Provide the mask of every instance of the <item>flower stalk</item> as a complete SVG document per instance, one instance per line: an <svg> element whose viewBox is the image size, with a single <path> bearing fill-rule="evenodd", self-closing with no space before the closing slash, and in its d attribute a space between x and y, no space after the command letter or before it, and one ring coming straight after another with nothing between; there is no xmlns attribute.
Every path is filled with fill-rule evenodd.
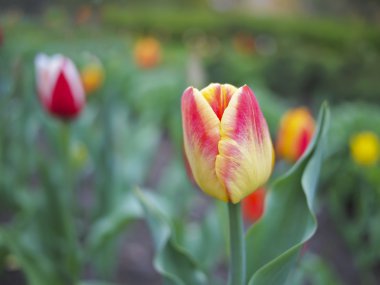
<svg viewBox="0 0 380 285"><path fill-rule="evenodd" d="M242 218L241 203L234 204L232 203L228 203L229 224L230 246L230 255L229 274L229 278L228 285L245 285L246 275L245 277L246 267L245 245L244 234L243 220Z"/></svg>

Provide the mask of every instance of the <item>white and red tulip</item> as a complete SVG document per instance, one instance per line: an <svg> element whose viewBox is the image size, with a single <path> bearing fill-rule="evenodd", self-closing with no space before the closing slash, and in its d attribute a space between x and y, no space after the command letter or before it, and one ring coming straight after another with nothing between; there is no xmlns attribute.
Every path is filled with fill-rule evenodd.
<svg viewBox="0 0 380 285"><path fill-rule="evenodd" d="M36 56L35 61L37 89L40 100L43 106L50 114L63 119L72 119L79 115L85 105L85 94L79 73L73 62L68 58L60 54L54 55L50 57L44 54L40 54Z"/></svg>

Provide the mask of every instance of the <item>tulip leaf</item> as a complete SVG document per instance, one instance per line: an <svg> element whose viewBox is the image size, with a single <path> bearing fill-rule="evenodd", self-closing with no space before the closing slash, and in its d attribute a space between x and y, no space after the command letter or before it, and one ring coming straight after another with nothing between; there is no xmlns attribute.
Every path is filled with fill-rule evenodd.
<svg viewBox="0 0 380 285"><path fill-rule="evenodd" d="M156 253L153 262L155 268L163 277L165 281L164 284L177 285L198 284L196 285L208 284L205 273L198 267L197 263L187 250L179 244L177 240L168 214L165 210L165 201L160 199L158 196L148 191L136 190L137 195L145 212L145 217L152 234Z"/></svg>
<svg viewBox="0 0 380 285"><path fill-rule="evenodd" d="M111 240L112 240L122 232L127 224L135 219L141 218L142 214L142 210L140 205L138 201L129 193L127 193L124 198L121 198L119 203L115 205L114 210L107 215L98 220L91 229L91 230L88 236L87 243L92 252L99 252Z"/></svg>
<svg viewBox="0 0 380 285"><path fill-rule="evenodd" d="M305 242L309 240L316 231L317 223L313 206L317 184L324 153L324 146L329 120L328 108L325 103L321 109L318 121L318 126L312 140L304 154L288 173L276 180L268 192L265 208L265 212L261 220L252 226L246 234L247 272L249 285L276 285L285 284L291 270L297 259L299 251Z"/></svg>

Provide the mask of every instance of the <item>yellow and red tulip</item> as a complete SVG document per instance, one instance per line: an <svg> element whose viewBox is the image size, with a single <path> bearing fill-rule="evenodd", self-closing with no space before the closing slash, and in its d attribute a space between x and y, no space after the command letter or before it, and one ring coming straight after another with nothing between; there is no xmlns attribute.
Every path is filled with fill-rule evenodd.
<svg viewBox="0 0 380 285"><path fill-rule="evenodd" d="M269 178L272 171L273 148L267 124L254 94L252 90L246 85L238 88L228 84L211 84L200 91L196 88L190 87L185 90L182 97L182 115L185 153L190 166L191 172L198 186L206 193L222 201L236 203L263 185Z"/></svg>
<svg viewBox="0 0 380 285"><path fill-rule="evenodd" d="M315 122L309 110L304 107L299 107L291 110L285 113L281 120L277 138L276 149L278 156L290 162L294 162L298 160L302 155L306 149L311 139L314 132L315 126Z"/></svg>
<svg viewBox="0 0 380 285"><path fill-rule="evenodd" d="M264 188L259 188L259 189L252 193L242 200L242 207L243 217L245 221L249 223L253 223L260 219L264 211L265 201L266 192Z"/></svg>
<svg viewBox="0 0 380 285"><path fill-rule="evenodd" d="M359 165L364 166L371 166L375 165L378 161L380 156L380 141L378 136L374 133L369 131L365 131L357 134L352 137L350 141L350 146L351 156L354 161Z"/></svg>
<svg viewBox="0 0 380 285"><path fill-rule="evenodd" d="M43 106L48 112L57 117L64 119L71 119L76 117L82 110L85 104L85 95L80 76L73 62L68 58L58 54L51 57L41 54L36 56L35 62L36 72L37 89L40 100Z"/></svg>
<svg viewBox="0 0 380 285"><path fill-rule="evenodd" d="M156 38L152 37L146 37L138 40L136 43L134 51L134 58L137 65L142 68L151 68L155 66L160 62L161 58L161 47L160 43Z"/></svg>
<svg viewBox="0 0 380 285"><path fill-rule="evenodd" d="M90 62L85 65L82 70L80 74L84 89L87 95L88 95L99 89L102 85L104 81L104 70L102 65L100 61L97 57L93 56L91 56Z"/></svg>

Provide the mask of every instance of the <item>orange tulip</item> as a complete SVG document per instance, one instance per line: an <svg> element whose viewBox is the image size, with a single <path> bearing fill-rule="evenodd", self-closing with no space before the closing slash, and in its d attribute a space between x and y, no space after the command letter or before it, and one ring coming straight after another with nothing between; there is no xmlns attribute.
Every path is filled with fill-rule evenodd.
<svg viewBox="0 0 380 285"><path fill-rule="evenodd" d="M137 41L136 46L135 44L134 55L135 61L139 67L144 68L151 68L157 65L161 59L161 47L159 41L153 37L146 37Z"/></svg>
<svg viewBox="0 0 380 285"><path fill-rule="evenodd" d="M290 162L294 162L298 160L302 155L306 149L311 139L314 132L315 126L315 122L309 110L303 106L299 108L293 109L285 113L281 120L277 138L276 151L277 149L277 155Z"/></svg>
<svg viewBox="0 0 380 285"><path fill-rule="evenodd" d="M84 88L87 95L88 95L99 89L102 85L104 81L104 70L102 65L99 59L98 59L94 56L92 56L90 62L82 69L80 74L83 85Z"/></svg>
<svg viewBox="0 0 380 285"><path fill-rule="evenodd" d="M248 196L244 199L242 201L242 205L243 217L245 221L249 223L253 223L260 219L264 211L264 207L265 197L266 193L264 188L259 188L259 189Z"/></svg>
<svg viewBox="0 0 380 285"><path fill-rule="evenodd" d="M182 97L182 115L185 153L189 163L195 182L204 192L222 201L236 203L266 183L272 171L273 148L267 124L254 94L248 86L237 88L228 84L212 84L201 90L191 87L186 89Z"/></svg>

